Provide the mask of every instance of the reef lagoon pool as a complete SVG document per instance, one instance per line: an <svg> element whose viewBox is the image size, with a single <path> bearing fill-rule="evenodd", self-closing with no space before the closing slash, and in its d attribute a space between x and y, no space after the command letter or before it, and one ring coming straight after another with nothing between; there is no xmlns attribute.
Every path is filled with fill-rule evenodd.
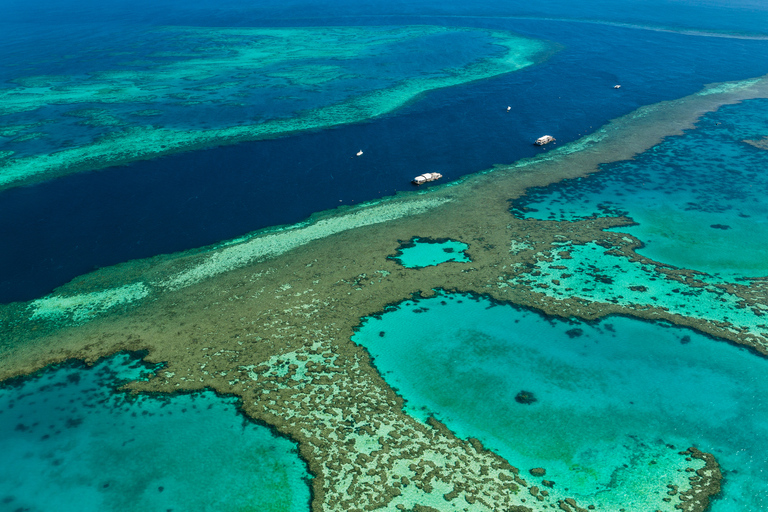
<svg viewBox="0 0 768 512"><path fill-rule="evenodd" d="M713 511L761 510L767 505L762 478L768 471L768 382L768 361L742 348L669 324L613 316L593 323L552 317L471 295L440 293L434 297L403 302L377 318L366 318L352 340L369 350L374 364L385 380L405 399L405 412L423 421L432 415L462 438L473 437L518 466L527 479L553 481L553 488L536 483L554 495L564 493L594 504L601 510L644 510L680 480L691 476L672 455L691 446L715 454L724 474L723 491L712 506ZM543 479L530 476L527 470L540 467L547 471Z"/></svg>
<svg viewBox="0 0 768 512"><path fill-rule="evenodd" d="M401 244L396 253L397 254L391 258L397 261L406 268L421 268L430 266L434 266L451 261L456 262L470 262L471 260L465 252L468 247L467 244L457 241L448 239L444 240L432 240L416 237L410 241Z"/></svg>
<svg viewBox="0 0 768 512"><path fill-rule="evenodd" d="M79 364L66 364L44 370L33 376L8 382L0 390L0 511L55 510L63 512L96 511L196 510L201 511L261 510L267 512L308 512L310 500L307 469L297 452L296 445L238 413L236 399L207 391L174 395L132 395L115 387L132 379L143 379L153 370L134 355L120 353L89 367Z"/></svg>

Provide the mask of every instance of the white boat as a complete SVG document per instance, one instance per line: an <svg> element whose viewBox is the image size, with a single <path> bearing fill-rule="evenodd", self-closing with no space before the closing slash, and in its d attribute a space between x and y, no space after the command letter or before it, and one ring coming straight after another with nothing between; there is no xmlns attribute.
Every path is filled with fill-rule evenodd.
<svg viewBox="0 0 768 512"><path fill-rule="evenodd" d="M618 89L621 88L621 85L618 85L618 84L614 86L614 89Z"/></svg>
<svg viewBox="0 0 768 512"><path fill-rule="evenodd" d="M414 178L412 181L413 184L418 185L437 180L442 178L442 174L434 172L435 173L425 173Z"/></svg>
<svg viewBox="0 0 768 512"><path fill-rule="evenodd" d="M550 135L546 135L539 138L535 141L535 145L541 146L549 143L552 142L556 141L556 139Z"/></svg>
<svg viewBox="0 0 768 512"><path fill-rule="evenodd" d="M359 150L356 154L356 156L359 156L363 155L363 151L361 150Z"/></svg>

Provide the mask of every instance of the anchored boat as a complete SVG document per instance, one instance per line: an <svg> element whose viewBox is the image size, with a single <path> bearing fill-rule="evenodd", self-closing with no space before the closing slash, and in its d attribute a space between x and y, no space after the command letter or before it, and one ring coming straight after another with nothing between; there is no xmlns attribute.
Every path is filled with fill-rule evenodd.
<svg viewBox="0 0 768 512"><path fill-rule="evenodd" d="M535 141L535 145L541 146L549 143L552 142L556 141L556 139L550 135L546 135L539 138Z"/></svg>
<svg viewBox="0 0 768 512"><path fill-rule="evenodd" d="M418 185L425 184L423 183L434 181L442 178L442 174L434 172L436 173L425 173L414 178L412 181L413 184Z"/></svg>

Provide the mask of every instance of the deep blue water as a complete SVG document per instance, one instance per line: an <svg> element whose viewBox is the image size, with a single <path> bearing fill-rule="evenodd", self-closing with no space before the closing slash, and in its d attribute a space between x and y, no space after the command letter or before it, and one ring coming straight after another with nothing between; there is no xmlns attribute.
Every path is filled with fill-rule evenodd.
<svg viewBox="0 0 768 512"><path fill-rule="evenodd" d="M489 80L432 92L404 109L363 124L180 155L60 179L0 193L0 237L8 249L0 253L0 302L26 300L43 295L86 271L124 261L206 245L267 226L299 221L316 211L359 202L410 189L409 179L422 172L440 171L448 180L537 153L530 142L543 133L555 133L559 143L571 141L612 119L645 104L693 93L707 83L758 76L768 72L768 42L703 37L570 22L479 18L356 17L286 20L271 11L252 14L254 24L290 25L387 23L391 24L426 23L499 28L561 43L563 49L538 66ZM9 66L4 75L63 71L61 59L40 60L61 37L61 54L76 55L114 30L116 50L130 41L130 25L103 24L11 25L18 38L0 37L11 50L0 59ZM95 52L97 61L77 64L79 70L109 66L102 53ZM716 28L728 28L705 16L700 21ZM247 25L245 17L232 15L232 25ZM193 7L179 13L192 25ZM365 158L353 159L349 156L362 147ZM601 13L595 8L582 16L590 19ZM214 23L208 16L196 19L197 24ZM135 23L160 24L162 17ZM95 9L93 15L98 21L107 15ZM214 24L225 25L226 18L216 19ZM611 89L616 82L624 86L618 91Z"/></svg>
<svg viewBox="0 0 768 512"><path fill-rule="evenodd" d="M504 3L485 1L472 2L423 0L360 1L352 0L335 0L331 2L320 2L309 0L262 0L257 5L247 0L227 0L218 2L171 0L116 0L107 4L97 0L82 0L67 3L48 0L3 0L8 9L3 19L13 23L34 23L101 22L119 20L124 24L182 25L198 23L202 17L211 25L248 25L250 20L269 21L290 21L321 18L352 19L358 21L363 17L386 15L459 15L564 17L578 19L597 19L663 26L698 28L704 27L732 31L765 33L768 22L768 7L760 0L677 0L629 0L619 3L608 0L591 0L587 2L573 2L569 0L558 0L542 3L513 0Z"/></svg>

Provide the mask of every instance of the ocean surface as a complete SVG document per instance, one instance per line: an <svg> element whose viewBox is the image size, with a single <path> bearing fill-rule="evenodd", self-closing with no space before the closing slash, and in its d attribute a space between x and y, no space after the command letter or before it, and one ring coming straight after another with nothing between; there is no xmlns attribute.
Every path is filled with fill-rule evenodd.
<svg viewBox="0 0 768 512"><path fill-rule="evenodd" d="M642 106L691 95L710 83L751 79L768 73L768 6L755 0L555 1L551 2L307 1L75 2L0 0L0 304L32 301L94 269L219 243L262 229L303 222L314 213L416 191L410 180L423 172L442 172L443 183L559 148ZM607 510L631 503L642 510L641 494L658 492L648 460L666 456L666 446L695 446L716 456L726 474L722 494L711 506L712 512L766 511L768 429L764 357L682 327L613 316L594 323L558 320L472 296L447 294L397 305L379 318L367 318L353 340L368 349L385 381L406 400L406 412L422 421L432 414L462 438L475 437L521 467L546 465L556 481L580 497L599 496ZM130 397L117 384L152 370L120 353L91 367L69 362L1 385L0 397L0 510L309 510L311 476L292 442L241 415L236 399L208 392ZM768 165L768 99L754 99L704 114L693 129L670 137L632 160L603 165L597 174L533 189L509 205L517 217L564 221L626 215L635 225L615 229L642 242L637 253L666 265L705 273L709 282L743 283L768 276L768 182L763 174ZM410 269L472 260L460 241L404 240L400 262ZM26 158L43 173L13 182L10 161ZM506 38L530 50L505 60L500 45ZM260 123L278 127L258 137L232 136ZM531 143L547 132L557 137L556 146L538 148ZM522 405L513 399L521 390L535 394L537 402ZM79 168L49 163L77 154ZM327 112L327 123L306 122L313 111ZM215 129L230 137L221 146Z"/></svg>
<svg viewBox="0 0 768 512"><path fill-rule="evenodd" d="M464 85L435 90L395 112L364 122L332 129L169 156L50 181L0 192L0 233L10 250L0 252L0 302L32 300L90 270L124 261L193 248L232 238L264 227L301 221L314 212L411 190L410 179L423 172L440 171L448 180L538 154L531 142L544 133L557 133L558 145L575 140L611 120L641 106L694 93L708 83L744 79L766 74L766 41L715 37L584 22L490 17L451 17L385 16L381 6L369 16L284 19L261 12L253 21L255 26L384 25L430 24L501 29L563 45L543 62L520 71ZM153 25L116 25L99 19L98 12L77 37L75 22L10 25L29 39L23 47L6 32L0 38L13 49L0 55L5 81L20 76L82 73L125 68L125 51L134 52L137 43L129 34L141 31L140 51L149 54L163 49L149 45L168 42L163 38L144 38ZM66 70L51 48L74 61L74 69ZM13 137L2 138L4 148L17 148ZM90 58L82 62L76 56L86 52ZM588 11L582 17L596 16L598 12ZM665 20L658 20L653 26L666 26ZM363 149L363 158L350 158ZM418 63L419 53L408 53ZM703 28L722 29L717 24ZM59 35L65 39L59 50ZM171 22L160 18L157 25Z"/></svg>

